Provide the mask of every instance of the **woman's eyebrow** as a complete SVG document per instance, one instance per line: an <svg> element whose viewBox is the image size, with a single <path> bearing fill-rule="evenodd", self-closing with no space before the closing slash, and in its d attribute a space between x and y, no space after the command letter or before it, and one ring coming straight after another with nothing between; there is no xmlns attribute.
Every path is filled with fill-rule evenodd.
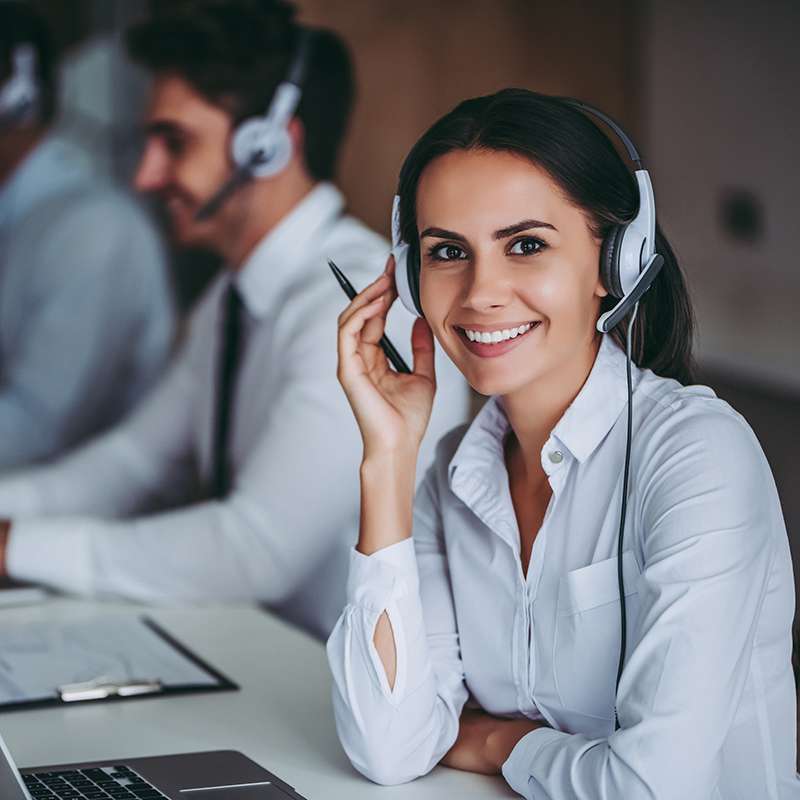
<svg viewBox="0 0 800 800"><path fill-rule="evenodd" d="M458 233L435 227L429 227L422 231L420 235L420 239L427 237L430 237L446 239L451 239L466 243L466 237Z"/></svg>
<svg viewBox="0 0 800 800"><path fill-rule="evenodd" d="M495 231L492 237L496 240L507 238L523 231L538 228L546 228L557 232L557 229L551 224L541 221L532 219L528 219L519 222L515 224Z"/></svg>
<svg viewBox="0 0 800 800"><path fill-rule="evenodd" d="M532 219L528 219L495 231L492 236L496 240L507 238L523 231L539 228L546 228L557 232L557 228L549 223ZM466 237L453 231L436 227L427 227L420 235L420 239L427 237L431 237L445 239L449 239L466 243Z"/></svg>

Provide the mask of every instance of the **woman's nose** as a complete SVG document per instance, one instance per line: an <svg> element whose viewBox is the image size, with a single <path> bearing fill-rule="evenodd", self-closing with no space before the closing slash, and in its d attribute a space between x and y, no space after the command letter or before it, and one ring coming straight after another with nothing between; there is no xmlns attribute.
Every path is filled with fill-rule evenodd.
<svg viewBox="0 0 800 800"><path fill-rule="evenodd" d="M468 272L468 283L465 290L464 307L479 312L483 312L496 308L501 308L507 305L512 295L510 282L505 274L504 266L493 263L491 258L475 256Z"/></svg>

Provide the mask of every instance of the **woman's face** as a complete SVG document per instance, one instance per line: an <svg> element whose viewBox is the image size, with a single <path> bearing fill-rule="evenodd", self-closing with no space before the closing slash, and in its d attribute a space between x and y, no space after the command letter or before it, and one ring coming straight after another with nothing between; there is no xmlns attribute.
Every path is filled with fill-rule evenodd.
<svg viewBox="0 0 800 800"><path fill-rule="evenodd" d="M456 150L434 160L424 169L417 190L417 217L421 256L420 297L425 316L440 344L474 389L484 395L507 395L545 377L556 378L565 365L585 360L595 343L595 323L599 315L601 299L606 294L599 277L599 241L593 236L584 213L572 204L544 171L521 157L509 153L484 150Z"/></svg>

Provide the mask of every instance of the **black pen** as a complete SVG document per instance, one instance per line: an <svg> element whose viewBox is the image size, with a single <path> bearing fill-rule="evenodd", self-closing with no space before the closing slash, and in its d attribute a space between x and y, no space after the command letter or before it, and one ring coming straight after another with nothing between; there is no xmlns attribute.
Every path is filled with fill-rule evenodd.
<svg viewBox="0 0 800 800"><path fill-rule="evenodd" d="M402 357L387 337L383 335L380 340L379 344L389 360L397 372L409 374L411 371ZM332 260L328 259L328 264L341 287L351 301L356 297L357 292L344 274L336 265Z"/></svg>

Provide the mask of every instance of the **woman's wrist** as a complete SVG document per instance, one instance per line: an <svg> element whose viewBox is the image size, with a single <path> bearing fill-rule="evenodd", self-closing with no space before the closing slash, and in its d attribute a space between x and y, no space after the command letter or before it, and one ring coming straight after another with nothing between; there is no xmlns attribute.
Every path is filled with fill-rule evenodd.
<svg viewBox="0 0 800 800"><path fill-rule="evenodd" d="M527 719L519 720L504 720L487 736L485 747L487 759L499 773L519 741L527 735L543 725Z"/></svg>
<svg viewBox="0 0 800 800"><path fill-rule="evenodd" d="M357 549L366 556L408 538L411 534L411 528L416 470L416 451L410 448L365 455L360 468L361 494L360 534Z"/></svg>

